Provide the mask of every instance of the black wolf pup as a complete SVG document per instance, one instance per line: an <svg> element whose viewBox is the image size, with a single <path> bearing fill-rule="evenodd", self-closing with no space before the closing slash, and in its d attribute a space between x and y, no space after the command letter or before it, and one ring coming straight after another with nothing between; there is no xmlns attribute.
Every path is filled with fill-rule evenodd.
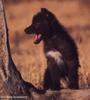
<svg viewBox="0 0 90 100"><path fill-rule="evenodd" d="M34 43L37 44L39 44L43 39L44 45L44 49L47 60L47 65L48 65L45 73L44 80L44 88L45 90L49 89L54 90L59 90L61 88L61 84L60 80L62 79L66 81L68 88L74 89L78 89L79 88L78 81L78 73L79 63L77 49L75 44L71 37L68 34L66 30L59 22L53 13L52 13L45 8L41 8L41 11L37 13L37 14L33 16L32 24L24 30L28 34L35 34L36 39L35 39Z"/></svg>

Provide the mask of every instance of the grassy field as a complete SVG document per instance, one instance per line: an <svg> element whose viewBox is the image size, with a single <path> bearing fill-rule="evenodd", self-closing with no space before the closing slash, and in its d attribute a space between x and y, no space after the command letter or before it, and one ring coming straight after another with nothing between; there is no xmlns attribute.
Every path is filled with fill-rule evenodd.
<svg viewBox="0 0 90 100"><path fill-rule="evenodd" d="M33 36L29 36L24 33L24 29L29 25L31 24L32 18L35 13L41 10L39 9L42 7L43 7L47 8L53 12L57 17L60 22L65 26L72 37L75 41L78 48L80 63L81 65L79 75L80 73L80 82L81 86L83 86L88 87L90 84L90 76L89 78L90 72L90 9L88 4L90 3L89 0L83 1L85 0L80 0L70 1L66 0L62 1L61 2L57 0L49 1L48 0L40 2L36 0L35 2L21 2L17 4L7 4L6 2L5 6L6 14L8 25L10 36L10 43L12 56L15 63L18 69L21 73L23 78L28 81L33 83L34 85L38 87L42 87L43 81L43 77L47 64L43 50L43 42L42 42L38 45L33 44Z"/></svg>

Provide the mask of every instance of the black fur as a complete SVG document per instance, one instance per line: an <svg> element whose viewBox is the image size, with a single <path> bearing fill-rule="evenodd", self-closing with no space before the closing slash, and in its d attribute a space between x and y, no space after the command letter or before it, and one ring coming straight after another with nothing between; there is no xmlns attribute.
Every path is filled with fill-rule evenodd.
<svg viewBox="0 0 90 100"><path fill-rule="evenodd" d="M59 86L61 85L60 80L63 78L66 82L68 78L68 87L72 89L77 89L79 88L78 81L78 71L79 65L78 54L76 46L74 42L70 36L68 34L65 28L62 26L54 15L54 14L47 10L48 9L42 8L40 12L39 12L35 15L34 15L32 23L29 27L25 29L25 32L29 34L36 34L38 38L36 40L34 43L36 44L40 43L40 41L44 40L44 50L46 55L47 61L47 65L48 65L45 73L44 80L44 89L47 90L47 89L58 90L62 87ZM61 54L61 56L59 55L57 56L60 56L59 59L60 60L59 65L52 56L47 56L47 54L49 51L53 51L53 52L57 53L57 52Z"/></svg>

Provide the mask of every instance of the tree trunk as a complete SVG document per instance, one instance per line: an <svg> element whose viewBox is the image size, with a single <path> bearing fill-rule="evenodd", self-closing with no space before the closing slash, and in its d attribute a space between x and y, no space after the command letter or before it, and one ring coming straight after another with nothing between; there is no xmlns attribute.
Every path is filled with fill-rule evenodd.
<svg viewBox="0 0 90 100"><path fill-rule="evenodd" d="M13 62L10 51L9 40L8 35L9 37L8 31L5 15L4 9L3 6L2 0L0 0L0 100L90 100L90 90L71 90L65 89L67 90L62 90L59 92L56 91L56 92L49 91L43 95L39 95L42 93L44 93L44 91L36 89L31 83L25 82L22 78L20 73L16 68L15 64ZM38 93L40 94L37 94Z"/></svg>
<svg viewBox="0 0 90 100"><path fill-rule="evenodd" d="M22 78L20 73L16 68L15 64L13 62L10 51L9 41L9 37L7 25L5 15L3 4L2 0L0 0L0 98L3 100L3 99L6 100L6 99L8 100L12 100L14 98L21 98L25 100L25 98L30 100L31 96L31 91L33 90L37 92L42 92L40 91L34 87L31 83L25 82Z"/></svg>

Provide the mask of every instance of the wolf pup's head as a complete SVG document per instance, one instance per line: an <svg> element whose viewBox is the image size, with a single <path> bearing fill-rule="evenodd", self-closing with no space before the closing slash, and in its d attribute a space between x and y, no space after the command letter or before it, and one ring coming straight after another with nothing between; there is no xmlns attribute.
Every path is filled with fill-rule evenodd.
<svg viewBox="0 0 90 100"><path fill-rule="evenodd" d="M39 42L45 38L50 37L51 31L51 24L52 22L55 18L53 14L45 8L41 8L41 11L37 13L37 14L33 16L32 24L28 27L25 29L25 32L28 34L35 34L35 39L34 43L36 44L41 43Z"/></svg>

